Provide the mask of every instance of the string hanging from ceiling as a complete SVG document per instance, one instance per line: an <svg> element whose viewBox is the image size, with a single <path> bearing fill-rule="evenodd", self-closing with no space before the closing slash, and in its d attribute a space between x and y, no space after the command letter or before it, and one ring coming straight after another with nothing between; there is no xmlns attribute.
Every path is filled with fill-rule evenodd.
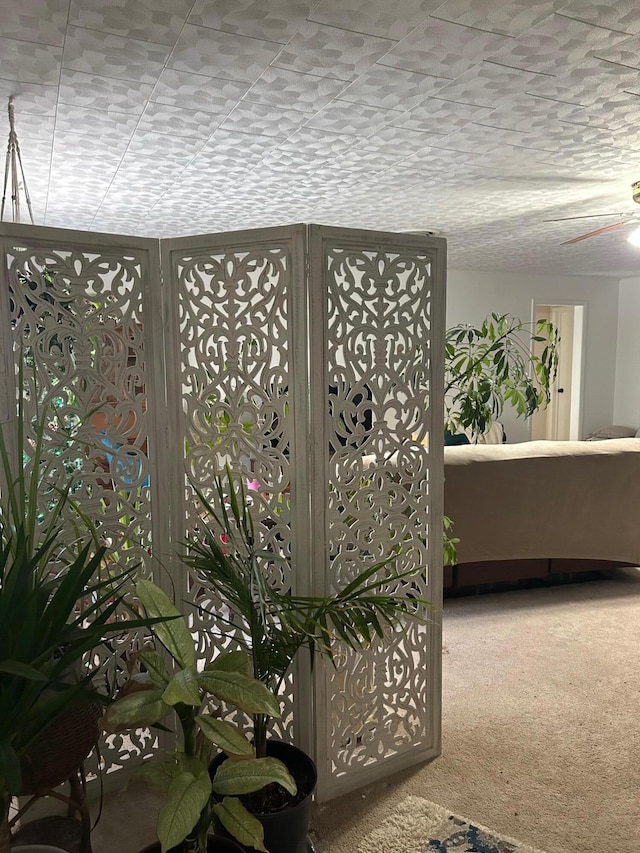
<svg viewBox="0 0 640 853"><path fill-rule="evenodd" d="M10 95L8 103L9 133L5 169L3 193L0 211L0 221L5 219L5 206L7 199L7 189L10 184L10 194L12 214L12 221L16 223L20 222L20 197L19 192L22 186L30 218L32 224L34 224L31 202L27 187L15 124L14 96Z"/></svg>

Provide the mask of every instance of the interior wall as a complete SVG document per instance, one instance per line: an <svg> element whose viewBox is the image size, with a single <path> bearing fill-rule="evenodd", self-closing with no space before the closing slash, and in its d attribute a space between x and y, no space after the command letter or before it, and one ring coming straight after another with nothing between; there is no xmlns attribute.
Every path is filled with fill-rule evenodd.
<svg viewBox="0 0 640 853"><path fill-rule="evenodd" d="M613 423L617 356L619 278L584 276L541 276L518 273L492 273L450 269L448 273L447 296L447 327L463 322L478 323L490 312L510 313L526 321L531 320L533 301L551 304L573 303L585 305L585 346L582 437L593 429ZM530 424L525 420L516 418L512 412L505 412L503 420L509 442L528 441L530 436ZM637 341L636 365L640 364L640 341ZM640 418L640 392L637 396L636 417Z"/></svg>
<svg viewBox="0 0 640 853"><path fill-rule="evenodd" d="M637 331L640 318L640 277L621 279L619 293L617 351L613 423L640 427L640 336Z"/></svg>

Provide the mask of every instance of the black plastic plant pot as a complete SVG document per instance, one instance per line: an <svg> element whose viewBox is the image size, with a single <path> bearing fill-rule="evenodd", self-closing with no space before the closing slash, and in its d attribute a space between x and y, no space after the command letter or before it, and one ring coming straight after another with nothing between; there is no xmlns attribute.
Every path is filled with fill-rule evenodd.
<svg viewBox="0 0 640 853"><path fill-rule="evenodd" d="M314 763L310 757L297 747L279 741L271 740L267 744L267 755L278 759L283 762L296 781L299 791L299 800L291 804L272 812L262 812L249 808L262 824L264 829L264 842L268 853L306 853L313 849L308 839L308 835L312 806L312 800L317 781L317 771ZM220 755L211 763L210 774L213 778L218 767L225 759L225 755ZM244 853L257 853L254 848L243 848ZM220 826L215 831L224 833Z"/></svg>
<svg viewBox="0 0 640 853"><path fill-rule="evenodd" d="M244 853L243 848L229 838L218 835L207 838L207 853ZM159 841L141 850L140 853L161 853L161 846ZM174 848L168 853L180 853L180 848Z"/></svg>

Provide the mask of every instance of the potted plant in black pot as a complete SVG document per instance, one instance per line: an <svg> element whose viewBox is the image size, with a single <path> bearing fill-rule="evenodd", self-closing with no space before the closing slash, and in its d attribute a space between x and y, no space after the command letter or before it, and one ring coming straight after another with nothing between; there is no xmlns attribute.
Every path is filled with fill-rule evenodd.
<svg viewBox="0 0 640 853"><path fill-rule="evenodd" d="M246 653L239 651L222 654L202 669L197 668L195 643L186 621L165 593L150 581L140 580L136 585L136 594L146 616L154 622L152 631L161 648L146 648L134 655L131 678L102 717L104 732L113 733L139 726L157 725L175 711L182 732L174 750L144 765L140 773L163 797L157 824L158 844L143 852L216 853L242 849L226 840L207 838L212 824L216 817L235 839L255 849L265 851L262 826L239 801L238 795L249 795L267 785L275 783L294 796L296 784L283 764L272 757L256 757L254 747L238 726L223 718L231 706L249 715L280 716L279 701L263 683L250 676L250 661ZM208 772L216 748L224 750L228 758L212 777Z"/></svg>
<svg viewBox="0 0 640 853"><path fill-rule="evenodd" d="M215 475L212 500L196 489L208 521L203 518L186 543L183 558L199 582L212 590L214 596L231 608L233 625L240 625L252 663L253 675L278 695L298 652L305 646L313 657L317 652L327 654L333 661L332 644L337 640L355 650L384 635L384 626L397 627L406 618L423 618L430 602L394 590L415 573L414 569L398 572L392 567L393 559L369 565L349 583L329 597L298 596L287 590L278 590L271 581L270 567L286 558L264 547L256 531L250 508L251 499L240 476L235 478L228 466L224 476ZM311 758L296 747L268 739L270 714L258 713L253 716L255 755L279 757L288 767L298 784L298 792L294 798L274 785L264 789L244 802L265 826L265 846L270 853L305 853L309 848L307 838L311 801L317 775ZM224 766L224 756L219 756L212 767Z"/></svg>
<svg viewBox="0 0 640 853"><path fill-rule="evenodd" d="M56 421L56 412L45 409L29 424L34 438L25 443L26 421L23 397L19 397L17 417L11 426L3 423L0 434L0 853L9 853L11 841L9 815L12 798L43 785L47 789L61 783L77 768L98 739L98 705L108 698L96 691L90 652L108 639L147 625L147 620L134 618L124 602L132 572L120 570L109 558L107 548L99 543L94 525L75 505L72 492L76 476L56 465L47 451L45 433L52 423L62 432L64 426ZM73 743L81 752L51 749L66 719L74 727ZM41 780L43 747L47 746L46 781ZM79 735L78 714L86 723L87 742Z"/></svg>

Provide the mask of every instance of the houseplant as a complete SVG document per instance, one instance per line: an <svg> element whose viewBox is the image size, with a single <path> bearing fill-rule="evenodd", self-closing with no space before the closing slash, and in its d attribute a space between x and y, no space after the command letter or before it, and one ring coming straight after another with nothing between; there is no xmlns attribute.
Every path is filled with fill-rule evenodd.
<svg viewBox="0 0 640 853"><path fill-rule="evenodd" d="M513 407L518 417L528 417L549 403L551 386L557 373L559 335L557 327L548 320L526 323L510 314L491 313L479 325L459 324L447 329L445 336L445 430L454 433L467 429L475 436L485 433L495 419L499 419L507 403ZM540 355L534 351L533 344L541 345Z"/></svg>
<svg viewBox="0 0 640 853"><path fill-rule="evenodd" d="M197 531L187 539L183 559L200 582L207 585L219 599L226 603L242 627L255 676L277 695L298 652L305 646L313 657L316 653L326 654L333 660L332 643L337 639L351 649L357 649L377 638L384 638L384 626L397 627L406 617L421 618L429 602L400 592L390 592L416 573L414 569L399 573L391 567L392 559L368 566L350 582L330 596L323 597L294 595L290 590L279 591L270 582L269 566L286 559L272 549L264 550L255 528L248 495L241 477L234 477L228 465L224 477L218 473L214 479L213 497L210 501L199 489L195 490L210 520L200 519ZM274 826L268 808L282 809L281 800L272 807L265 802L268 791L253 799L252 808L268 826L270 834L266 842L270 853L305 851L308 818L295 839L286 827ZM255 749L258 757L274 753L267 738L271 714L258 712L253 719ZM287 764L286 751L277 746L277 754ZM287 841L283 843L280 835L285 833Z"/></svg>
<svg viewBox="0 0 640 853"><path fill-rule="evenodd" d="M167 655L154 648L144 648L132 662L133 676L104 714L101 725L106 733L113 733L134 727L159 724L175 710L181 729L181 738L174 751L144 765L142 775L163 794L164 800L158 816L157 832L162 852L174 848L182 853L205 853L209 828L216 817L239 842L264 851L262 826L243 806L237 795L251 793L275 781L293 795L296 791L295 783L282 763L272 758L256 758L253 746L237 726L221 718L220 701L249 714L280 716L279 702L269 689L249 675L250 661L242 651L223 654L198 671L195 644L186 621L164 592L150 581L138 580L136 593L146 617L157 620L152 631ZM208 770L214 748L220 748L229 756L211 779Z"/></svg>
<svg viewBox="0 0 640 853"><path fill-rule="evenodd" d="M45 433L52 423L63 433L63 425L56 421L56 413L45 408L33 421L33 441L25 442L26 420L24 399L20 396L14 430L3 424L0 433L0 853L8 853L10 846L9 811L12 797L23 792L23 775L32 772L41 739L48 738L52 727L80 704L105 699L95 691L92 681L96 671L87 661L88 653L109 638L147 625L147 620L133 618L127 609L125 619L119 617L132 572L119 570L109 559L106 547L100 544L92 522L76 507L72 494L76 476L62 469L47 451ZM58 784L69 774L62 771Z"/></svg>

